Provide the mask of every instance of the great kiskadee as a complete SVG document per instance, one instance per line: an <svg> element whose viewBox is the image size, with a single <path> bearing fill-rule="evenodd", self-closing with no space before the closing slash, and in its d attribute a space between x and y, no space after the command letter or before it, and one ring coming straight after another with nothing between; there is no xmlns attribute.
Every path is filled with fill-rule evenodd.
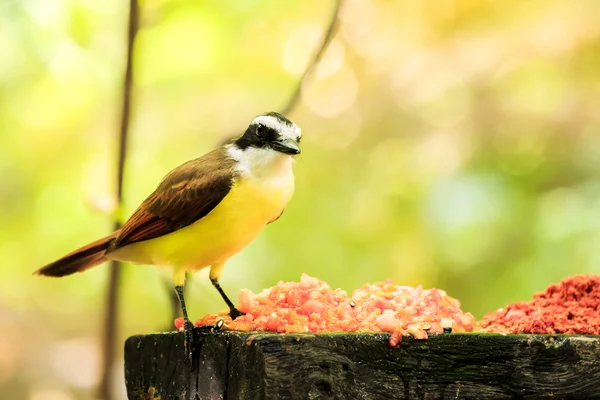
<svg viewBox="0 0 600 400"><path fill-rule="evenodd" d="M251 242L265 226L280 217L294 192L293 156L300 153L299 143L301 138L301 129L280 114L271 112L256 117L241 136L231 143L221 146L198 158L184 163L166 175L153 193L148 196L121 228L108 236L78 249L33 273L47 276L60 277L83 271L109 260L115 260L171 268L184 319L187 355L191 354L192 325L187 314L183 291L186 271L194 272L210 266L210 280L230 309L230 316L234 319L242 314L233 304L219 285L219 279L225 262Z"/></svg>

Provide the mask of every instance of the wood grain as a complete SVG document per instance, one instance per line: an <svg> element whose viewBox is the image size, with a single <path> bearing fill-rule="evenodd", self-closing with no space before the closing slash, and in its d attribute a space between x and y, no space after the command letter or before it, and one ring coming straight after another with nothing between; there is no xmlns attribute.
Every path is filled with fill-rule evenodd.
<svg viewBox="0 0 600 400"><path fill-rule="evenodd" d="M486 399L539 398L600 399L600 337L553 335L450 334L433 336L426 340L407 338L395 348L389 347L387 334L290 334L219 332L208 332L197 329L194 333L199 357L196 361L198 368L190 374L190 365L185 359L182 333L166 333L130 337L125 344L125 376L129 399L418 399Z"/></svg>

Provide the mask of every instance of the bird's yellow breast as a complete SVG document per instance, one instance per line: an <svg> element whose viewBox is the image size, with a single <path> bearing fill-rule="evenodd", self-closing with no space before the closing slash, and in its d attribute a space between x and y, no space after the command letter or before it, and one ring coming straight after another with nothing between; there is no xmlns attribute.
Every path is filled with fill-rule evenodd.
<svg viewBox="0 0 600 400"><path fill-rule="evenodd" d="M251 242L267 224L281 215L294 191L294 178L290 163L289 168L283 168L275 173L266 176L244 175L235 180L229 192L217 206L203 218L188 226L158 238L132 244L116 251L113 258L137 263L176 267L188 270L197 270L212 265L223 263Z"/></svg>

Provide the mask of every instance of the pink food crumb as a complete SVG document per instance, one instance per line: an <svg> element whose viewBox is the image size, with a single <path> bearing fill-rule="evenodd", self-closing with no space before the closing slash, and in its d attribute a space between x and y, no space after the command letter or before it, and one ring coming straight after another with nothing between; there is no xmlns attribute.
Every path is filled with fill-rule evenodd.
<svg viewBox="0 0 600 400"><path fill-rule="evenodd" d="M233 321L227 316L228 310L224 310L217 315L209 314L198 320L195 325L214 325L218 319L223 319L226 329L245 331L265 331L294 333L311 332L387 332L391 334L389 342L392 347L401 342L403 335L409 334L418 339L427 339L430 334L442 334L445 327L450 327L456 332L469 332L473 330L474 318L471 314L462 312L459 301L447 295L445 291L436 288L427 289L396 285L390 280L363 285L354 291L351 296L341 289L334 289L322 280L303 274L298 282L281 282L256 294L247 289L240 290L238 308L246 314ZM175 321L177 329L181 329L184 321Z"/></svg>

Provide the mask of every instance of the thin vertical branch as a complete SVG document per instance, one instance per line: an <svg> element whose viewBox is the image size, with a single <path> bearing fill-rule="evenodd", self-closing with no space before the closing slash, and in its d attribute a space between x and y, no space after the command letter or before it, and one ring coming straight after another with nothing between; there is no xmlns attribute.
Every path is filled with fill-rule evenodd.
<svg viewBox="0 0 600 400"><path fill-rule="evenodd" d="M130 122L132 75L133 50L135 38L139 28L139 6L137 0L129 0L129 13L125 71L122 92L122 109L119 132L117 178L117 210L121 207L123 196L123 186L124 170L127 152L127 140ZM110 274L106 300L105 319L103 338L103 359L102 374L98 394L99 398L103 400L112 400L111 390L112 385L112 368L114 364L118 314L118 293L121 271L121 264L112 260L110 267ZM119 229L122 225L118 214L114 221L114 230Z"/></svg>
<svg viewBox="0 0 600 400"><path fill-rule="evenodd" d="M324 54L333 37L337 27L339 19L339 15L343 1L344 0L336 0L328 26L328 28L322 39L321 43L307 67L301 76L296 87L289 100L286 106L282 109L281 113L285 115L289 114L296 105L300 98L301 90L307 79L314 71Z"/></svg>
<svg viewBox="0 0 600 400"><path fill-rule="evenodd" d="M286 116L293 111L299 100L303 85L304 86L322 58L324 54L335 34L338 24L340 11L342 7L343 0L336 0L332 12L327 28L321 42L300 78L286 105L281 109L280 113ZM220 144L224 144L229 142L238 135L229 135L219 141Z"/></svg>

